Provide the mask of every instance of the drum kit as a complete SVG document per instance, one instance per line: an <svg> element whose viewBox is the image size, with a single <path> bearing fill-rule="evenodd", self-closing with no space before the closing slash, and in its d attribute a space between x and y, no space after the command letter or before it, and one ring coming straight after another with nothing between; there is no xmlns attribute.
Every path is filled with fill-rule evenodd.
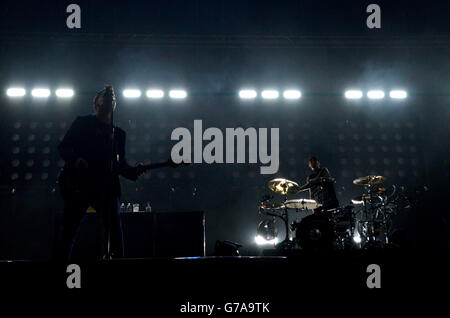
<svg viewBox="0 0 450 318"><path fill-rule="evenodd" d="M258 233L267 240L273 240L278 234L275 224L276 218L281 219L284 224L286 234L283 241L276 244L276 248L287 249L299 248L309 250L341 249L381 247L389 243L388 232L394 208L392 202L388 202L387 190L379 185L387 180L382 176L370 175L365 177L354 179L353 184L365 187L363 193L352 200L352 205L330 209L323 209L321 204L311 199L300 198L296 199L288 199L288 196L298 194L302 189L296 182L282 178L270 180L267 185L269 189L282 197L282 203L275 203L273 194L264 196L260 203L259 213L269 217L259 223ZM289 222L289 211L294 211L298 214L313 210L313 213L303 217L300 222Z"/></svg>

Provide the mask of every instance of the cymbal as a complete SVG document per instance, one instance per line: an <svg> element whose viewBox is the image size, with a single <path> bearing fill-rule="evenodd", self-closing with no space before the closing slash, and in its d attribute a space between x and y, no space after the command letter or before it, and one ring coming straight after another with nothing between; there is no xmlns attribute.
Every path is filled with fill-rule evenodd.
<svg viewBox="0 0 450 318"><path fill-rule="evenodd" d="M295 199L293 200L288 200L284 203L287 208L301 210L313 210L323 205L319 203L314 200L310 199Z"/></svg>
<svg viewBox="0 0 450 318"><path fill-rule="evenodd" d="M299 192L300 191L300 187L299 186L296 182L292 181L282 178L275 178L277 179L270 180L268 183L268 188L273 191L279 194L285 195L290 194L295 194Z"/></svg>
<svg viewBox="0 0 450 318"><path fill-rule="evenodd" d="M373 175L368 175L370 176L361 177L354 180L353 181L354 184L358 185L369 186L379 184L384 182L385 180L386 182L386 177Z"/></svg>

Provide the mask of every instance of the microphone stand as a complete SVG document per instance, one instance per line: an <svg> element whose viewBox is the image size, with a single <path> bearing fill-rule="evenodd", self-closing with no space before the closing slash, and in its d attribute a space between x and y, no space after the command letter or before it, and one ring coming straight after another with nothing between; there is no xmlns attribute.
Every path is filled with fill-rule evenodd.
<svg viewBox="0 0 450 318"><path fill-rule="evenodd" d="M114 113L114 109L112 105L112 99L111 92L107 91L107 95L109 92L108 98L105 102L111 103L111 138L111 151L109 161L109 165L108 184L106 196L106 214L107 212L106 221L106 225L105 223L107 237L106 252L103 258L105 260L112 260L111 243L111 213L113 213L112 208L113 190L114 192L113 185L114 161L115 149L115 142Z"/></svg>

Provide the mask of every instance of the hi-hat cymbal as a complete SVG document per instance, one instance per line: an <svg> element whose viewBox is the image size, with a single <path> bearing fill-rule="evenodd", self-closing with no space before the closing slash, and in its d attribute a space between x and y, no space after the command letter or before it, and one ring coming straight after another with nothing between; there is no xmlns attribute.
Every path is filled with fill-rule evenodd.
<svg viewBox="0 0 450 318"><path fill-rule="evenodd" d="M292 181L282 178L275 178L277 179L270 180L268 183L268 188L273 191L280 194L284 195L291 194L295 194L299 192L300 191L300 187L299 186L296 182Z"/></svg>
<svg viewBox="0 0 450 318"><path fill-rule="evenodd" d="M386 182L386 177L373 175L369 175L364 177L358 178L354 180L353 181L354 184L358 185L369 186L379 184L384 182L385 180Z"/></svg>

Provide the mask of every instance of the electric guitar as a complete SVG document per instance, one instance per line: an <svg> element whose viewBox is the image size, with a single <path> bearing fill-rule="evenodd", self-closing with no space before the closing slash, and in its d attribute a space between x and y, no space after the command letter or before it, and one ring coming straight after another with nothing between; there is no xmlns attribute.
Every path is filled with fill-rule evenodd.
<svg viewBox="0 0 450 318"><path fill-rule="evenodd" d="M88 168L80 169L76 168L74 164L66 164L63 168L62 168L58 177L58 182L62 197L65 200L70 197L86 194L96 190L94 189L98 186L104 186L104 181L100 182L94 171L92 171ZM169 167L175 168L181 165L189 165L189 163L174 163L170 157L168 161L152 164L140 165L140 170L143 172L154 169Z"/></svg>

